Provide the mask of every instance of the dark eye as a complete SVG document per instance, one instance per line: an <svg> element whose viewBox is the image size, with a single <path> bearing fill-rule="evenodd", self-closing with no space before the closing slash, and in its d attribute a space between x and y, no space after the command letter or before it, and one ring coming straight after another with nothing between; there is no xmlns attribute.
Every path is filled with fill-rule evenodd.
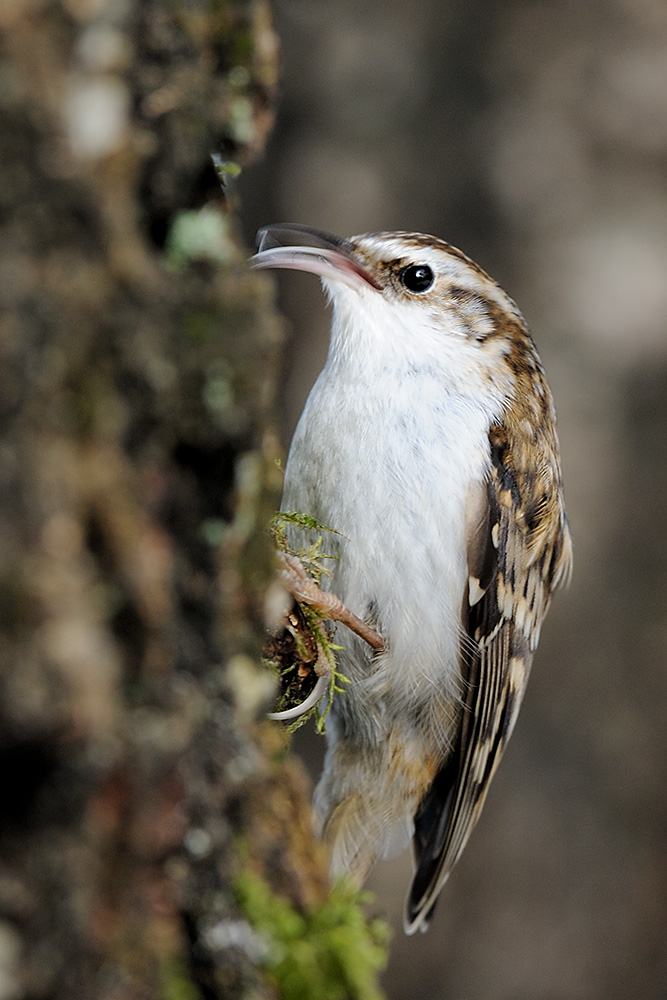
<svg viewBox="0 0 667 1000"><path fill-rule="evenodd" d="M422 264L414 264L406 267L401 271L400 276L402 282L408 291L415 293L422 293L428 290L432 285L434 281L434 274L432 270L428 265Z"/></svg>

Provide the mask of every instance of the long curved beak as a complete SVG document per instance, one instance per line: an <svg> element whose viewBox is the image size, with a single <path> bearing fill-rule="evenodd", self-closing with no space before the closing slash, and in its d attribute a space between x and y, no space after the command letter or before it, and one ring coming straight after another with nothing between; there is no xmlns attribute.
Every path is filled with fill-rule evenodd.
<svg viewBox="0 0 667 1000"><path fill-rule="evenodd" d="M315 274L327 280L338 281L357 289L368 286L378 289L382 286L357 262L353 245L340 238L310 227L296 224L272 224L259 230L257 236L258 251L251 259L251 266L255 268L282 268L299 270Z"/></svg>

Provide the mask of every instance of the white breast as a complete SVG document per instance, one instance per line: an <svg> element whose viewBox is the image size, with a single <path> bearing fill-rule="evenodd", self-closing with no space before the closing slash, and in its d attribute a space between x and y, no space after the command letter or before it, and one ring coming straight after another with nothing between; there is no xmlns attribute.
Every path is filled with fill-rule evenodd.
<svg viewBox="0 0 667 1000"><path fill-rule="evenodd" d="M459 654L461 606L467 585L465 533L465 504L470 483L484 477L488 463L488 414L452 390L437 372L388 368L349 379L332 357L312 390L293 440L286 471L283 508L309 514L340 534L325 535L323 549L339 554L322 586L335 592L360 618L373 618L389 650L371 665L368 648L341 628L335 639L345 647L340 659L343 669L356 680L343 699L376 728L409 706L412 711L437 694L437 701L451 702L460 696Z"/></svg>

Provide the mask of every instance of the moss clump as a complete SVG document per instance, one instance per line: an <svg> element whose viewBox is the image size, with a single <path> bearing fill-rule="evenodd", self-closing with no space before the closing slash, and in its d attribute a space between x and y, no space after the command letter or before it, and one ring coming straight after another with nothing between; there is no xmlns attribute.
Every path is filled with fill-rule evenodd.
<svg viewBox="0 0 667 1000"><path fill-rule="evenodd" d="M383 1000L384 995L377 983L377 974L386 966L389 931L385 922L375 918L368 923L359 905L369 897L341 884L335 887L323 903L305 912L298 911L289 901L274 894L267 884L254 874L245 873L236 881L236 891L242 912L254 929L265 939L267 946L266 966L275 982L281 1000Z"/></svg>
<svg viewBox="0 0 667 1000"><path fill-rule="evenodd" d="M336 652L343 648L333 643L322 614L306 603L296 601L292 610L288 613L285 627L268 642L265 648L265 659L277 672L280 684L280 693L277 709L281 711L303 703L315 686L319 674L326 670L330 676L326 697L288 726L288 732L293 732L311 718L315 718L317 731L324 734L326 719L336 694L343 693L350 680L337 669ZM339 534L333 529L320 524L309 515L295 512L280 512L275 514L271 524L271 529L278 551L297 556L307 574L320 586L322 577L331 575L323 561L339 558L323 551L323 536L319 534L314 544L294 551L288 543L286 524L306 530Z"/></svg>
<svg viewBox="0 0 667 1000"><path fill-rule="evenodd" d="M160 970L160 1000L203 1000L202 995L196 986L192 983L184 962L176 958L171 958L164 961Z"/></svg>
<svg viewBox="0 0 667 1000"><path fill-rule="evenodd" d="M165 248L167 268L176 272L193 261L209 261L225 263L235 259L239 255L229 233L229 219L214 207L205 206L197 210L182 211L175 216L168 233Z"/></svg>

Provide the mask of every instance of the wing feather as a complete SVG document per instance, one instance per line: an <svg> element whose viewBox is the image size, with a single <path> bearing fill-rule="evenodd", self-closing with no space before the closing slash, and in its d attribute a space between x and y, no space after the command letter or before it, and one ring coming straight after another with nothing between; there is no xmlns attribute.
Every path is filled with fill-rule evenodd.
<svg viewBox="0 0 667 1000"><path fill-rule="evenodd" d="M427 927L440 890L460 856L479 817L495 770L510 736L523 698L542 620L547 611L552 590L569 575L571 556L569 533L563 509L560 477L556 460L557 478L522 475L508 442L507 428L496 424L490 434L492 465L488 483L478 485L470 496L468 516L468 555L470 584L463 608L464 637L461 646L461 666L465 689L458 743L421 803L415 818L416 872L406 904L405 927L407 934ZM531 505L529 490L541 494ZM544 463L547 473L554 467Z"/></svg>

